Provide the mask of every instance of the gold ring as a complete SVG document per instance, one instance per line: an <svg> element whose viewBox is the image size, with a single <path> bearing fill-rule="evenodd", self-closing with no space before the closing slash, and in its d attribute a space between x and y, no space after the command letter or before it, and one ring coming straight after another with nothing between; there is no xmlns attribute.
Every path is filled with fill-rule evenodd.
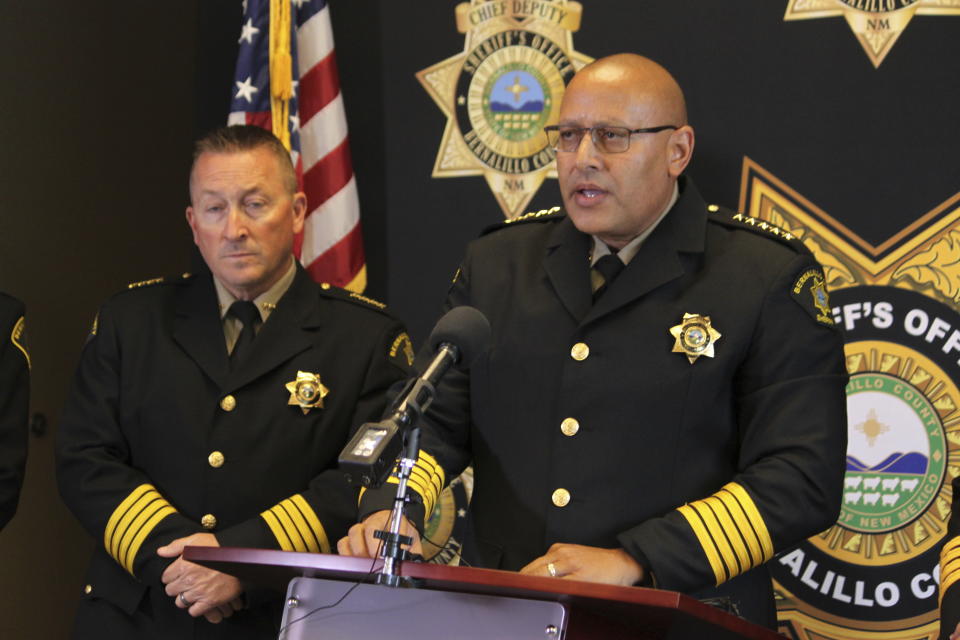
<svg viewBox="0 0 960 640"><path fill-rule="evenodd" d="M547 564L547 570L550 576L556 578L558 575L556 568L554 564L554 563L551 562Z"/></svg>

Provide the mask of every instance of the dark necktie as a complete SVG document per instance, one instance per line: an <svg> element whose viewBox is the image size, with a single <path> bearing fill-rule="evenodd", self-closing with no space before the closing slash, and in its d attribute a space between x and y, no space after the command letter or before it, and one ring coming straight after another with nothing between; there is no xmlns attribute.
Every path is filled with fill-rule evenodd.
<svg viewBox="0 0 960 640"><path fill-rule="evenodd" d="M593 265L593 269L597 270L603 278L603 282L599 288L594 292L593 297L594 303L604 293L612 281L618 276L625 266L619 257L613 254L607 254L598 259L596 263Z"/></svg>
<svg viewBox="0 0 960 640"><path fill-rule="evenodd" d="M250 301L235 301L229 309L227 313L239 319L243 326L238 338L230 355L231 368L235 368L249 355L256 335L256 329L261 321L261 316L255 304Z"/></svg>

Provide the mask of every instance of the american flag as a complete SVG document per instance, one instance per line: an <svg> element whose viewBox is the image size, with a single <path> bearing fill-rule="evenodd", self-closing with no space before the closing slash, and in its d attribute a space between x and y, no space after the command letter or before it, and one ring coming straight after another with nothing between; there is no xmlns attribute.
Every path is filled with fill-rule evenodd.
<svg viewBox="0 0 960 640"><path fill-rule="evenodd" d="M308 209L304 231L295 244L295 253L314 279L361 292L366 286L366 270L359 216L359 202L348 143L347 126L336 66L332 29L327 0L245 0L233 95L228 124L252 124L271 130L283 139L276 127L286 126L292 158L308 202ZM274 52L274 95L283 85L290 89L288 117L274 121L282 112L277 98L271 99L271 47ZM286 82L282 56L287 51L290 57L290 83ZM284 38L287 24L291 37ZM271 3L274 21L271 26Z"/></svg>

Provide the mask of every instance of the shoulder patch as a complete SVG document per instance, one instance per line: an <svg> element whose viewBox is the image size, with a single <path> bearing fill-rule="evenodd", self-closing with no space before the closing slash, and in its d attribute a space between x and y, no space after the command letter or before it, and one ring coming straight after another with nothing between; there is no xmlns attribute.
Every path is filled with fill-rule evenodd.
<svg viewBox="0 0 960 640"><path fill-rule="evenodd" d="M322 292L329 297L340 300L352 302L366 308L385 312L387 305L384 303L359 293L340 288L329 283L324 282L319 285Z"/></svg>
<svg viewBox="0 0 960 640"><path fill-rule="evenodd" d="M765 220L725 209L717 205L710 205L706 208L712 214L709 220L731 228L744 229L763 236L775 239L788 246L800 251L807 252L802 242L796 235Z"/></svg>
<svg viewBox="0 0 960 640"><path fill-rule="evenodd" d="M412 367L415 357L412 341L406 332L401 332L394 340L389 349L388 355L390 359L403 368L404 363L408 367Z"/></svg>
<svg viewBox="0 0 960 640"><path fill-rule="evenodd" d="M505 220L487 227L481 232L481 236L502 228L533 222L540 222L562 218L565 214L559 206L554 207L537 211L529 212L514 218Z"/></svg>
<svg viewBox="0 0 960 640"><path fill-rule="evenodd" d="M798 275L791 289L791 296L818 323L833 327L837 326L832 315L832 311L823 273L820 268L811 267L806 269Z"/></svg>
<svg viewBox="0 0 960 640"><path fill-rule="evenodd" d="M11 343L23 353L27 363L28 369L32 368L31 358L26 347L25 326L25 320L24 316L21 316L14 325L11 334Z"/></svg>

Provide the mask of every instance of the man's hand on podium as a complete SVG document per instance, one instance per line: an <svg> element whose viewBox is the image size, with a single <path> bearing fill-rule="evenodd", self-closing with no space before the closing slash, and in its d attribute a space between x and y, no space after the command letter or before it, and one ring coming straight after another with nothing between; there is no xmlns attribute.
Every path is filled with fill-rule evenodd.
<svg viewBox="0 0 960 640"><path fill-rule="evenodd" d="M210 623L218 623L243 608L242 585L237 578L187 561L180 557L185 546L220 546L215 536L209 533L198 533L187 537L177 539L157 550L158 555L168 558L177 558L164 572L161 577L167 595L173 597L178 608L186 609L191 616L196 617L203 615Z"/></svg>
<svg viewBox="0 0 960 640"><path fill-rule="evenodd" d="M348 532L347 536L339 540L337 544L337 550L340 555L367 557L374 558L383 541L373 536L377 530L387 530L389 526L390 513L389 509L372 513L360 523L353 525ZM415 554L422 554L422 547L418 531L405 517L401 523L400 533L413 539L413 546L403 548Z"/></svg>
<svg viewBox="0 0 960 640"><path fill-rule="evenodd" d="M521 574L540 576L559 577L570 579L627 586L633 586L644 579L644 571L641 565L622 549L609 549L562 543L552 544L546 554L534 560L520 570Z"/></svg>

